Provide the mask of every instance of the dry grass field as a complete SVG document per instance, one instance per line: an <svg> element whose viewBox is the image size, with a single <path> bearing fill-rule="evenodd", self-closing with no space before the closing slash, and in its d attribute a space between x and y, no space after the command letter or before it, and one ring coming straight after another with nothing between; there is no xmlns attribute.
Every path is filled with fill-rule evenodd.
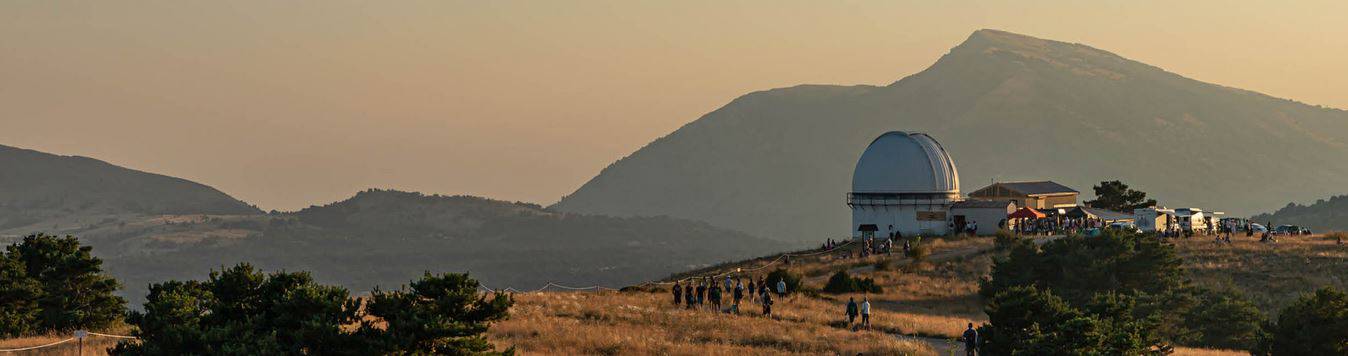
<svg viewBox="0 0 1348 356"><path fill-rule="evenodd" d="M11 352L1 354L18 356L25 355L76 356L93 356L108 355L107 350L115 346L120 339L90 335L84 340L83 347L75 340L49 347L26 351ZM48 334L50 335L35 336L5 339L0 340L0 349L16 349L49 344L71 338L72 334ZM104 333L119 335L127 335L126 327L120 327L104 331Z"/></svg>
<svg viewBox="0 0 1348 356"><path fill-rule="evenodd" d="M735 315L706 310L690 310L674 307L665 295L641 292L545 292L519 294L510 319L493 326L488 334L498 347L515 347L523 354L628 355L645 354L698 355L745 354L770 355L852 355L860 353L894 355L935 355L921 342L903 340L879 331L851 331L841 326L841 318L830 316L823 303L807 298L789 298L776 304L774 318L762 316L759 308L745 307L740 314Z"/></svg>
<svg viewBox="0 0 1348 356"><path fill-rule="evenodd" d="M1272 315L1304 294L1324 286L1335 286L1341 289L1348 288L1348 245L1340 245L1325 235L1309 236L1280 236L1277 243L1260 243L1257 238L1233 237L1231 244L1219 244L1204 238L1180 239L1176 244L1193 281L1197 284L1214 288L1233 289L1241 292L1251 299L1264 312Z"/></svg>

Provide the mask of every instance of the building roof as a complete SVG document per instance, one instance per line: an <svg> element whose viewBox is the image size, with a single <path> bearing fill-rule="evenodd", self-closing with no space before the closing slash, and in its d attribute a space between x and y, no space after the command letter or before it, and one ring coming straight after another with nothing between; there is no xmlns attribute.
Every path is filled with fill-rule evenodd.
<svg viewBox="0 0 1348 356"><path fill-rule="evenodd" d="M926 134L892 131L881 135L871 142L859 158L854 171L852 186L852 193L959 193L958 174L952 159L943 147L935 140Z"/></svg>
<svg viewBox="0 0 1348 356"><path fill-rule="evenodd" d="M951 209L966 208L995 208L1004 209L1013 204L1008 200L966 200L958 202L952 204Z"/></svg>
<svg viewBox="0 0 1348 356"><path fill-rule="evenodd" d="M1007 189L1019 192L1028 195L1044 195L1070 193L1079 193L1078 191L1052 181L1031 181L1029 182L1004 182L994 183L994 185L999 185Z"/></svg>

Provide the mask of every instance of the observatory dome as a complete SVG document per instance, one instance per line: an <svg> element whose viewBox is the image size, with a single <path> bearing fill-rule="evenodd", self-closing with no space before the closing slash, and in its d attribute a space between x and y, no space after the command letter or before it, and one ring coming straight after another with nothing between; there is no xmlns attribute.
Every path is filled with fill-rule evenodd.
<svg viewBox="0 0 1348 356"><path fill-rule="evenodd" d="M959 193L959 179L953 160L939 142L926 134L892 131L884 134L872 141L857 162L854 172L852 186L852 193Z"/></svg>

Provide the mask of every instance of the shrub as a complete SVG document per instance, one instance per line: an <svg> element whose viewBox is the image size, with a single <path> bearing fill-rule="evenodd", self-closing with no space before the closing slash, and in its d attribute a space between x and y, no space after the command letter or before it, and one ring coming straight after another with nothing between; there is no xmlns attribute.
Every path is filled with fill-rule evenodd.
<svg viewBox="0 0 1348 356"><path fill-rule="evenodd" d="M1023 239L1007 229L999 229L994 235L994 245L997 250L1008 250L1021 243Z"/></svg>
<svg viewBox="0 0 1348 356"><path fill-rule="evenodd" d="M21 242L8 246L0 263L0 316L0 334L14 335L24 333L50 331L68 331L80 328L103 328L121 319L125 309L125 300L113 294L120 286L116 280L102 272L100 259L93 257L89 246L81 246L77 238L69 236L63 238L42 234L26 236Z"/></svg>
<svg viewBox="0 0 1348 356"><path fill-rule="evenodd" d="M850 277L846 271L839 271L832 275L822 291L834 294L866 292L867 293L883 293L883 288L875 284L874 280L870 278L863 279Z"/></svg>
<svg viewBox="0 0 1348 356"><path fill-rule="evenodd" d="M1348 294L1331 287L1318 290L1312 294L1304 296L1295 303L1282 310L1275 324L1266 325L1267 335L1254 353L1261 355L1348 355Z"/></svg>
<svg viewBox="0 0 1348 356"><path fill-rule="evenodd" d="M914 243L906 253L906 256L912 259L916 263L920 263L926 260L926 258L930 256L931 252L930 248L924 245L919 243Z"/></svg>
<svg viewBox="0 0 1348 356"><path fill-rule="evenodd" d="M799 291L801 287L801 276L797 274L784 269L778 268L768 274L765 280L771 290L775 292L778 280L784 280L786 284L788 294Z"/></svg>
<svg viewBox="0 0 1348 356"><path fill-rule="evenodd" d="M875 271L887 271L893 269L893 260L889 259L882 259L878 261L873 265Z"/></svg>

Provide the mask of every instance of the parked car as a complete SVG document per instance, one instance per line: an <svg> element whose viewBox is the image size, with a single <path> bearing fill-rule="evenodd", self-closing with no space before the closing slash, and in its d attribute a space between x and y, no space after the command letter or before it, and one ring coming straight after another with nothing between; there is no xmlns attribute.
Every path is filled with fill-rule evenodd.
<svg viewBox="0 0 1348 356"><path fill-rule="evenodd" d="M1112 230L1129 232L1132 233L1140 233L1143 231L1137 227L1134 223L1130 222L1114 222L1107 227Z"/></svg>
<svg viewBox="0 0 1348 356"><path fill-rule="evenodd" d="M1300 231L1300 234L1303 235L1312 235L1313 233L1310 229L1303 227L1302 227Z"/></svg>
<svg viewBox="0 0 1348 356"><path fill-rule="evenodd" d="M1273 230L1273 234L1278 235L1299 235L1303 229L1299 227L1294 225L1280 225Z"/></svg>
<svg viewBox="0 0 1348 356"><path fill-rule="evenodd" d="M1261 234L1264 233L1268 232L1268 228L1260 224L1256 223L1252 223L1251 225L1250 223L1250 229L1255 233Z"/></svg>

